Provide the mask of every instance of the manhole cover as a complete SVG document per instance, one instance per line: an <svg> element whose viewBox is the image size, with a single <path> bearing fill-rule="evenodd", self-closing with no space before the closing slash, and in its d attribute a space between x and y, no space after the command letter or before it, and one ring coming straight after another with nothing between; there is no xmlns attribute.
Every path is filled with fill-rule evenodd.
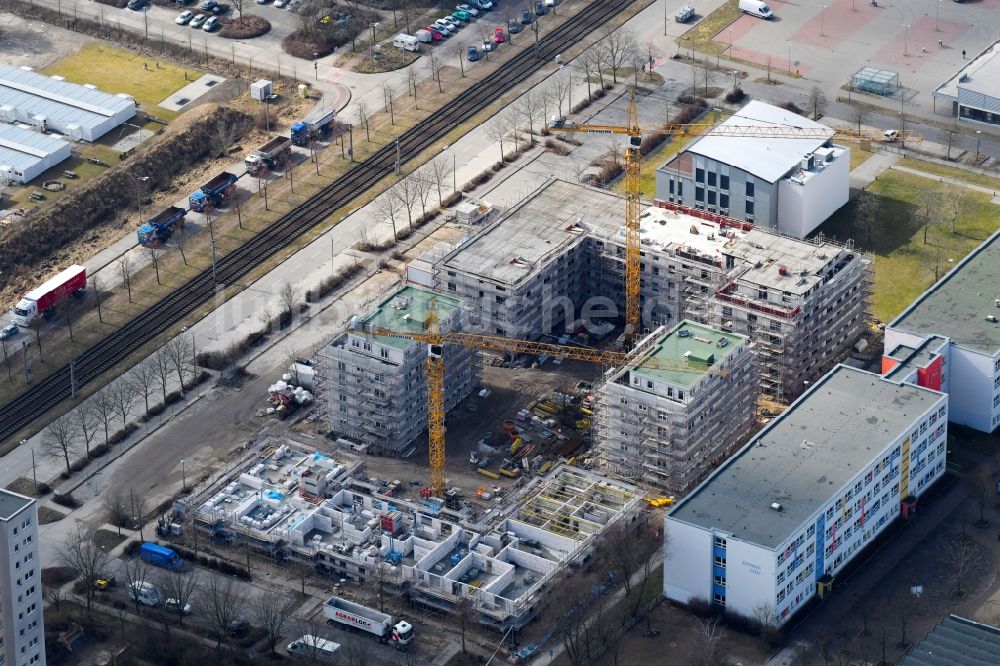
<svg viewBox="0 0 1000 666"><path fill-rule="evenodd" d="M218 83L219 82L214 80L210 80L206 82L206 86L208 87L212 87Z"/></svg>
<svg viewBox="0 0 1000 666"><path fill-rule="evenodd" d="M190 99L186 98L180 98L175 100L175 104L179 106L181 106L185 105L190 102Z"/></svg>

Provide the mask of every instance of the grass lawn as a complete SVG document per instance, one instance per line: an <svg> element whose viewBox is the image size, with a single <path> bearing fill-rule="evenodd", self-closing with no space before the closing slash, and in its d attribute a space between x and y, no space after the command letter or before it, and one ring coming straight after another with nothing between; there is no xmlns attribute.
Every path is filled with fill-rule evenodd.
<svg viewBox="0 0 1000 666"><path fill-rule="evenodd" d="M640 173L640 189L642 197L651 198L655 197L656 180L655 175L658 168L674 155L687 147L698 136L678 136L665 142L658 148L642 158ZM623 175L615 181L612 189L623 194L625 190L625 179Z"/></svg>
<svg viewBox="0 0 1000 666"><path fill-rule="evenodd" d="M890 170L882 174L867 190L879 196L879 222L869 238L864 230L855 221L856 200L843 207L819 228L826 236L843 241L853 238L858 248L875 253L875 276L873 288L874 312L880 321L890 321L935 281L935 267L940 277L949 269L949 259L958 261L1000 227L1000 207L990 202L990 196L966 190L964 211L956 226L956 233L951 233L950 224L942 220L933 221L928 231L928 243L923 243L923 225L918 212L921 193L944 194L944 185L926 178Z"/></svg>
<svg viewBox="0 0 1000 666"><path fill-rule="evenodd" d="M959 180L1000 191L1000 178L982 174L958 167L947 166L910 157L905 157L897 163L901 166L932 174Z"/></svg>
<svg viewBox="0 0 1000 666"><path fill-rule="evenodd" d="M678 43L685 48L692 48L697 51L714 54L728 48L728 44L720 44L712 41L714 36L738 19L741 15L738 5L738 0L727 0L724 4L699 22L678 39Z"/></svg>
<svg viewBox="0 0 1000 666"><path fill-rule="evenodd" d="M852 171L874 154L872 152L863 150L856 144L851 144L851 149L850 170Z"/></svg>
<svg viewBox="0 0 1000 666"><path fill-rule="evenodd" d="M190 81L201 77L201 72L185 69L169 62L161 60L157 69L155 59L99 43L90 43L74 54L60 60L44 70L44 74L61 76L74 83L89 83L108 93L127 93L146 107L153 107L189 82L183 77L186 70Z"/></svg>

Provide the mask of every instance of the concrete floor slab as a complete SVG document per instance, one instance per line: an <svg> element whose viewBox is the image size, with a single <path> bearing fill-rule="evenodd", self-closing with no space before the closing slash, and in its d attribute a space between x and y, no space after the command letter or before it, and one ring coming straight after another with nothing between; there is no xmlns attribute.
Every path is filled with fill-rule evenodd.
<svg viewBox="0 0 1000 666"><path fill-rule="evenodd" d="M206 74L172 94L158 104L163 108L172 111L180 111L227 79L212 74Z"/></svg>

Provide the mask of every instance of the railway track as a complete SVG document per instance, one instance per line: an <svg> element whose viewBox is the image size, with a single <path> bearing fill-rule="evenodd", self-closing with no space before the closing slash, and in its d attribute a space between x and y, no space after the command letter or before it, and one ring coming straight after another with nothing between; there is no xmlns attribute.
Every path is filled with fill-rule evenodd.
<svg viewBox="0 0 1000 666"><path fill-rule="evenodd" d="M446 104L433 115L405 132L399 139L400 154L414 156L442 138L451 130L467 120L594 30L602 26L636 0L592 0L589 5L539 40L538 48L527 48L515 56L494 75L471 90ZM290 244L394 170L396 146L389 144L334 181L301 206L284 215L262 232L216 262L216 275L220 284L232 284ZM124 360L137 349L165 331L215 295L212 270L207 269L98 342L74 359L75 382L78 389ZM70 396L70 368L66 365L52 373L29 390L0 408L0 441L5 441Z"/></svg>

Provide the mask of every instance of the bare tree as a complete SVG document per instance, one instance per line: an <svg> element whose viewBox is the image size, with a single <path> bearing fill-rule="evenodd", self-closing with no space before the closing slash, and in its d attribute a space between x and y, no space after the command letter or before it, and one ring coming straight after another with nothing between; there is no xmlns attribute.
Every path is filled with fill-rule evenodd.
<svg viewBox="0 0 1000 666"><path fill-rule="evenodd" d="M232 578L224 578L216 576L210 576L204 586L203 595L206 616L217 632L217 649L221 651L221 644L234 620L239 619L246 602L245 595Z"/></svg>
<svg viewBox="0 0 1000 666"><path fill-rule="evenodd" d="M364 126L366 133L366 139L369 143L371 141L370 134L370 111L367 104L364 100L359 100L356 106L359 123Z"/></svg>
<svg viewBox="0 0 1000 666"><path fill-rule="evenodd" d="M98 312L100 322L103 323L103 317L101 299L101 294L104 287L103 281L100 276L95 274L90 279L91 287L94 293L96 305Z"/></svg>
<svg viewBox="0 0 1000 666"><path fill-rule="evenodd" d="M460 65L460 73L462 78L466 77L465 76L464 67L464 60L466 53L462 46L456 43L452 49L457 56L458 61Z"/></svg>
<svg viewBox="0 0 1000 666"><path fill-rule="evenodd" d="M364 637L350 636L343 646L343 650L345 654L347 663L351 666L375 666L377 662L375 658L372 654L370 645L371 641Z"/></svg>
<svg viewBox="0 0 1000 666"><path fill-rule="evenodd" d="M540 111L541 100L539 94L533 90L527 92L518 99L514 107L517 111L522 119L528 124L529 134L532 135L529 142L534 143L534 125L541 120L539 113Z"/></svg>
<svg viewBox="0 0 1000 666"><path fill-rule="evenodd" d="M421 207L421 216L426 219L427 211L427 205L433 185L433 180L426 167L414 172L409 177L413 180L413 184L415 191L415 196Z"/></svg>
<svg viewBox="0 0 1000 666"><path fill-rule="evenodd" d="M813 86L809 93L809 102L812 112L814 120L818 120L825 112L827 101L825 94L818 86Z"/></svg>
<svg viewBox="0 0 1000 666"><path fill-rule="evenodd" d="M957 127L954 125L946 131L946 159L950 161L952 158L952 149L957 139L960 134Z"/></svg>
<svg viewBox="0 0 1000 666"><path fill-rule="evenodd" d="M432 77L436 80L439 89L439 93L443 93L443 88L441 74L442 65L441 61L434 52L431 52L429 56L429 67L432 73Z"/></svg>
<svg viewBox="0 0 1000 666"><path fill-rule="evenodd" d="M395 124L394 115L394 100L395 92L389 83L387 82L382 84L382 91L385 111L390 113L390 120L391 124Z"/></svg>
<svg viewBox="0 0 1000 666"><path fill-rule="evenodd" d="M601 56L600 49L595 45L589 48L582 53L577 60L578 64L577 67L583 74L588 86L588 100L592 100L592 95L591 84L595 81L595 76L602 90L604 86L603 73L601 65Z"/></svg>
<svg viewBox="0 0 1000 666"><path fill-rule="evenodd" d="M985 510L990 501L996 494L997 483L992 472L988 467L984 466L971 475L965 478L971 496L975 501L979 509L979 517L977 525L984 527L990 524L986 521L985 514Z"/></svg>
<svg viewBox="0 0 1000 666"><path fill-rule="evenodd" d="M154 268L157 284L162 284L159 271L159 261L162 254L161 250L159 248L149 247L147 249L149 254L150 260Z"/></svg>
<svg viewBox="0 0 1000 666"><path fill-rule="evenodd" d="M396 198L406 214L409 228L412 232L413 228L413 207L416 202L416 188L410 177L404 177L388 190L388 194Z"/></svg>
<svg viewBox="0 0 1000 666"><path fill-rule="evenodd" d="M276 655L276 646L281 639L286 625L289 621L296 606L295 601L276 594L259 595L254 605L254 612L258 626L265 632L265 641L269 648L272 655Z"/></svg>
<svg viewBox="0 0 1000 666"><path fill-rule="evenodd" d="M960 220L965 217L968 209L969 201L966 188L960 185L950 183L945 185L943 192L941 194L941 207L947 218L950 223L950 230L952 234L957 233L957 226Z"/></svg>
<svg viewBox="0 0 1000 666"><path fill-rule="evenodd" d="M634 523L618 522L607 530L598 544L596 557L613 576L616 582L621 582L625 590L625 604L630 616L636 616L651 573L657 562L663 559L654 557L661 543L652 538L652 530L647 520L638 520ZM635 573L642 572L637 581L633 580Z"/></svg>
<svg viewBox="0 0 1000 666"><path fill-rule="evenodd" d="M71 473L71 462L70 458L77 450L77 425L72 413L67 413L53 420L44 430L42 440L46 454L54 458L62 458L65 464L67 475Z"/></svg>
<svg viewBox="0 0 1000 666"><path fill-rule="evenodd" d="M553 589L549 602L549 607L554 610L555 636L563 646L565 654L573 666L580 666L588 661L591 648L591 640L587 610L594 599L589 587L596 581L583 580L571 585L567 580ZM602 624L601 620L595 618L593 624ZM612 623L602 622L608 626Z"/></svg>
<svg viewBox="0 0 1000 666"><path fill-rule="evenodd" d="M186 336L182 335L178 335L171 339L162 347L166 352L170 365L178 377L181 394L185 392L184 378L185 372L189 367L193 360L192 349L190 342Z"/></svg>
<svg viewBox="0 0 1000 666"><path fill-rule="evenodd" d="M722 632L719 623L719 618L701 618L695 617L696 627L695 632L691 634L688 649L688 661L693 666L721 666L725 663L721 649Z"/></svg>
<svg viewBox="0 0 1000 666"><path fill-rule="evenodd" d="M219 157L225 156L233 145L240 131L240 124L231 122L220 120L216 122L210 139Z"/></svg>
<svg viewBox="0 0 1000 666"><path fill-rule="evenodd" d="M73 320L72 316L73 312L73 299L65 299L56 305L54 309L58 318L62 318L67 326L71 342L74 342Z"/></svg>
<svg viewBox="0 0 1000 666"><path fill-rule="evenodd" d="M923 227L923 243L928 244L928 233L938 211L939 201L939 197L937 191L926 189L921 191L918 195L916 203L916 213Z"/></svg>
<svg viewBox="0 0 1000 666"><path fill-rule="evenodd" d="M94 540L91 535L85 535L81 527L77 526L75 533L70 534L64 543L56 548L60 560L67 566L74 570L82 583L87 613L90 614L95 591L96 580L105 575L110 559L108 555Z"/></svg>
<svg viewBox="0 0 1000 666"><path fill-rule="evenodd" d="M122 527L131 529L133 526L132 514L128 498L120 493L113 493L109 490L105 492L104 501L105 515L107 522L117 527L120 536Z"/></svg>
<svg viewBox="0 0 1000 666"><path fill-rule="evenodd" d="M566 102L571 89L571 81L567 72L558 72L552 78L552 82L549 87L551 98L557 109L558 116L563 117L563 107ZM565 112L569 112L568 106Z"/></svg>
<svg viewBox="0 0 1000 666"><path fill-rule="evenodd" d="M303 658L307 661L312 662L319 662L326 656L322 648L324 641L329 640L327 631L323 626L309 622L301 621L296 623L295 632L300 637L302 642L296 656Z"/></svg>
<svg viewBox="0 0 1000 666"><path fill-rule="evenodd" d="M161 347L151 356L153 363L153 367L156 372L156 376L159 382L164 404L166 406L166 398L168 394L168 381L172 370L170 356L165 347Z"/></svg>
<svg viewBox="0 0 1000 666"><path fill-rule="evenodd" d="M279 318L288 317L294 317L294 314L300 303L301 293L295 286L288 282L284 282L279 292L279 301L282 314Z"/></svg>
<svg viewBox="0 0 1000 666"><path fill-rule="evenodd" d="M238 19L240 23L243 23L243 15L245 0L231 0L231 3L236 10L238 14Z"/></svg>
<svg viewBox="0 0 1000 666"><path fill-rule="evenodd" d="M879 197L873 193L863 189L858 195L855 201L855 218L858 227L865 232L866 243L871 243L872 239L872 234L878 223L880 214L881 204Z"/></svg>
<svg viewBox="0 0 1000 666"><path fill-rule="evenodd" d="M461 597L455 605L455 609L456 621L460 630L462 649L462 654L467 653L466 638L467 629L473 621L475 609L472 602L466 597Z"/></svg>
<svg viewBox="0 0 1000 666"><path fill-rule="evenodd" d="M370 582L373 588L372 594L374 595L380 611L385 613L385 604L392 586L396 583L397 572L393 572L394 567L382 562L375 566L372 570L372 575Z"/></svg>
<svg viewBox="0 0 1000 666"><path fill-rule="evenodd" d="M94 413L99 424L103 427L104 435L105 445L109 445L110 431L110 427L115 415L115 406L113 398L108 387L107 387L92 396L89 401L93 406Z"/></svg>
<svg viewBox="0 0 1000 666"><path fill-rule="evenodd" d="M128 256L122 256L118 264L123 283L127 289L129 303L132 303L131 283L133 271L133 266L131 261Z"/></svg>
<svg viewBox="0 0 1000 666"><path fill-rule="evenodd" d="M769 646L777 629L776 614L773 604L763 602L752 608L752 618L755 623L761 639L765 646Z"/></svg>
<svg viewBox="0 0 1000 666"><path fill-rule="evenodd" d="M490 139L499 143L501 161L499 162L504 163L504 140L507 136L509 132L509 117L505 114L501 113L495 115L487 125L487 133Z"/></svg>
<svg viewBox="0 0 1000 666"><path fill-rule="evenodd" d="M431 161L430 166L431 174L437 190L439 206L443 204L443 192L446 181L452 170L452 161L447 159L444 155L439 155Z"/></svg>
<svg viewBox="0 0 1000 666"><path fill-rule="evenodd" d="M418 78L417 73L414 67L410 67L407 71L407 84L410 95L414 97L414 103L416 109L417 107L417 90Z"/></svg>
<svg viewBox="0 0 1000 666"><path fill-rule="evenodd" d="M155 366L155 359L152 357L148 357L134 367L129 374L127 378L134 394L142 397L144 404L144 412L147 417L149 416L149 402L155 386L158 376L157 368Z"/></svg>
<svg viewBox="0 0 1000 666"><path fill-rule="evenodd" d="M618 84L617 75L620 69L633 60L632 55L637 48L635 35L629 30L609 26L604 30L605 35L597 45L603 64L612 72L613 83Z"/></svg>
<svg viewBox="0 0 1000 666"><path fill-rule="evenodd" d="M71 412L73 417L76 429L82 439L85 449L86 456L90 456L90 445L96 436L99 425L99 417L92 401L88 400L79 404L76 409Z"/></svg>
<svg viewBox="0 0 1000 666"><path fill-rule="evenodd" d="M127 426L127 419L130 414L135 404L137 396L131 383L125 378L121 378L112 382L105 390L109 392L113 402L116 415L121 418L124 430Z"/></svg>

